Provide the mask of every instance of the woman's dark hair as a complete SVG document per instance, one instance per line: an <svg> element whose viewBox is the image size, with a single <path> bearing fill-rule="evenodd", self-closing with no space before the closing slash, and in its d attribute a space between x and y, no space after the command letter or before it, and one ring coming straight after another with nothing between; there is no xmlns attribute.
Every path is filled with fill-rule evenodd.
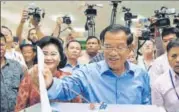
<svg viewBox="0 0 179 112"><path fill-rule="evenodd" d="M116 25L111 25L105 28L100 34L100 39L102 43L103 44L104 44L105 36L106 32L116 32L123 31L128 35L127 40L127 45L131 45L133 41L133 35L130 30L130 29L126 27L119 24L114 24Z"/></svg>
<svg viewBox="0 0 179 112"><path fill-rule="evenodd" d="M70 44L70 43L75 42L79 43L81 50L82 48L82 47L81 43L77 40L72 40L68 41L68 43L66 44L66 48L68 48Z"/></svg>
<svg viewBox="0 0 179 112"><path fill-rule="evenodd" d="M174 38L176 39L173 39L168 43L167 48L167 52L168 52L174 47L179 47L179 38Z"/></svg>
<svg viewBox="0 0 179 112"><path fill-rule="evenodd" d="M60 40L54 37L50 36L46 36L44 37L40 40L39 41L37 45L41 48L42 48L47 45L52 44L56 45L58 49L60 56L61 61L60 62L58 66L57 65L57 69L62 68L66 65L67 59L65 54L64 53L63 46Z"/></svg>

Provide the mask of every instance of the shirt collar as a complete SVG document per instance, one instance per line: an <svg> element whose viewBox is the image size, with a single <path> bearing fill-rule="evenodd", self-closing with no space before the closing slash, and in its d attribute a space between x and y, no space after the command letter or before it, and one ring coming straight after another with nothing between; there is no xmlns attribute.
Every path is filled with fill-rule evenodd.
<svg viewBox="0 0 179 112"><path fill-rule="evenodd" d="M179 76L177 75L176 74L172 68L170 68L171 74L174 79L174 81L179 80Z"/></svg>
<svg viewBox="0 0 179 112"><path fill-rule="evenodd" d="M11 63L9 59L5 58L5 66L10 64Z"/></svg>
<svg viewBox="0 0 179 112"><path fill-rule="evenodd" d="M72 67L72 66L67 60L66 66ZM78 67L78 69L80 65L78 61L77 60L77 65L74 67Z"/></svg>
<svg viewBox="0 0 179 112"><path fill-rule="evenodd" d="M103 75L110 72L112 73L112 71L109 67L105 60L101 61L98 63L102 66L98 66L100 67L99 71L100 69L100 74ZM134 75L135 67L133 67L133 66L130 62L126 61L125 64L126 69L127 67L126 71L127 70L125 73L130 73L128 74Z"/></svg>
<svg viewBox="0 0 179 112"><path fill-rule="evenodd" d="M10 62L11 63L9 59L5 58L5 63L3 67L2 68L6 67L4 66L9 66Z"/></svg>

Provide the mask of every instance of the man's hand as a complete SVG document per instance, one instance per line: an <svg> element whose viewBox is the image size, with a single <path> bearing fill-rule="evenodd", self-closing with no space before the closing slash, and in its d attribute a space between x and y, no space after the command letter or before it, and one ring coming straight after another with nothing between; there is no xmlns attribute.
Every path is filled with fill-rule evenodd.
<svg viewBox="0 0 179 112"><path fill-rule="evenodd" d="M21 16L21 21L20 21L22 24L25 23L26 19L27 21L28 15L28 10L27 9L23 9Z"/></svg>
<svg viewBox="0 0 179 112"><path fill-rule="evenodd" d="M141 28L136 28L135 32L134 33L134 37L138 39L138 38L142 36L142 33Z"/></svg>
<svg viewBox="0 0 179 112"><path fill-rule="evenodd" d="M56 21L56 23L58 26L62 26L61 25L63 22L62 18L60 17L58 17Z"/></svg>
<svg viewBox="0 0 179 112"><path fill-rule="evenodd" d="M135 25L136 29L135 27L134 37L138 40L138 38L142 36L142 30L141 32L142 26L142 24L140 23L136 23L136 27Z"/></svg>

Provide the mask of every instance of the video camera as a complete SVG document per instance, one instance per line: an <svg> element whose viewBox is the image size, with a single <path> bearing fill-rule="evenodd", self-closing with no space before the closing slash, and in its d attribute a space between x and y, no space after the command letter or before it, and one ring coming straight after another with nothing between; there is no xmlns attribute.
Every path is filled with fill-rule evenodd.
<svg viewBox="0 0 179 112"><path fill-rule="evenodd" d="M86 12L84 12L86 16L96 16L97 14L97 10L92 7L96 6L97 5L93 5L95 4L89 5L87 3L88 7L85 11Z"/></svg>
<svg viewBox="0 0 179 112"><path fill-rule="evenodd" d="M137 18L137 15L133 15L130 11L132 9L124 7L122 8L122 12L125 12L124 17L125 22L126 21L130 21L132 19Z"/></svg>
<svg viewBox="0 0 179 112"><path fill-rule="evenodd" d="M151 40L149 39L154 37L154 32L149 28L151 27L146 25L144 29L142 30L142 34L140 38L139 36L139 40Z"/></svg>
<svg viewBox="0 0 179 112"><path fill-rule="evenodd" d="M170 26L170 19L168 15L174 15L175 13L175 9L173 8L169 9L169 8L163 6L163 8L162 6L160 10L156 10L154 11L155 15L154 17L156 18L155 22L151 24L151 27L156 26L160 28L166 27Z"/></svg>
<svg viewBox="0 0 179 112"><path fill-rule="evenodd" d="M44 18L45 16L45 10L43 9L41 9L33 4L31 4L30 6L29 4L28 11L28 15L29 15L28 19L31 17L29 16L33 16L33 18L36 22L40 22L41 18Z"/></svg>
<svg viewBox="0 0 179 112"><path fill-rule="evenodd" d="M173 24L176 24L176 28L178 28L179 30L179 13L175 15L174 14Z"/></svg>
<svg viewBox="0 0 179 112"><path fill-rule="evenodd" d="M65 16L61 18L63 18L63 23L67 24L67 25L71 24L71 18L69 16Z"/></svg>

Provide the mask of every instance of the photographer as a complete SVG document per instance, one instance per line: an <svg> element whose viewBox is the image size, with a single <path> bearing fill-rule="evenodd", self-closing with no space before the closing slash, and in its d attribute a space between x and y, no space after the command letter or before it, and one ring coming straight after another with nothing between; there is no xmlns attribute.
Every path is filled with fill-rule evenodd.
<svg viewBox="0 0 179 112"><path fill-rule="evenodd" d="M28 17L28 13L29 13L27 9L23 9L20 22L18 26L16 31L16 35L19 39L20 44L24 39L27 39L22 36L22 35L24 27L24 25ZM33 17L31 15L30 20L30 24L32 24L34 28L34 29L36 32L36 34L39 41L43 36L44 38L44 35L41 30L40 27L39 22L35 21ZM30 35L31 32L30 31L28 35ZM31 38L30 40L32 41Z"/></svg>
<svg viewBox="0 0 179 112"><path fill-rule="evenodd" d="M139 56L138 59L138 65L147 71L149 71L150 68L153 61L154 61L155 57L154 55L156 54L154 54L155 50L155 46L153 41L151 40L147 40L144 45L143 45L141 50L142 52L142 56Z"/></svg>
<svg viewBox="0 0 179 112"><path fill-rule="evenodd" d="M66 45L69 41L74 40L77 36L78 38L78 32L75 32L73 28L71 26L71 21L70 17L66 16L62 17L59 17L57 18L55 27L53 31L52 36L58 38L64 42L63 44ZM64 37L60 36L62 32L66 31L68 28L70 30L67 36ZM66 28L62 29L62 25L65 25Z"/></svg>
<svg viewBox="0 0 179 112"><path fill-rule="evenodd" d="M14 44L13 39L14 39L11 29L9 29L9 28L5 26L1 26L1 31L4 36L5 36L6 40L6 52L5 56L6 58L11 59L17 61L22 65L25 66L25 63L24 59L21 53L17 51L16 50L13 46L13 42ZM24 71L25 69L25 68L24 66Z"/></svg>

